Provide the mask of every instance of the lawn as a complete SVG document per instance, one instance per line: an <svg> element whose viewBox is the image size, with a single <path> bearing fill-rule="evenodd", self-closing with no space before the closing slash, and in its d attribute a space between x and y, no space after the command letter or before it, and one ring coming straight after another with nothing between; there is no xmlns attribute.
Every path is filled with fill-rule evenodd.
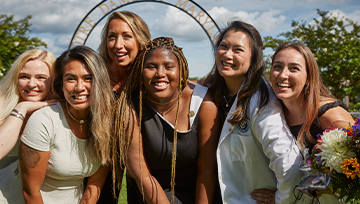
<svg viewBox="0 0 360 204"><path fill-rule="evenodd" d="M127 196L126 181L126 172L125 170L122 181L122 185L119 197L118 204L127 204Z"/></svg>

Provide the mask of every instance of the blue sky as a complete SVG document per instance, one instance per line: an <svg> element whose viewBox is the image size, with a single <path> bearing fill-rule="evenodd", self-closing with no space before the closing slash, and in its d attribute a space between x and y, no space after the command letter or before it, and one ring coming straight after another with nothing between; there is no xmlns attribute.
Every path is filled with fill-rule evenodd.
<svg viewBox="0 0 360 204"><path fill-rule="evenodd" d="M283 32L291 30L291 20L311 22L315 18L317 18L316 9L328 11L332 11L334 15L339 15L344 16L360 23L360 0L195 0L195 2L205 9L212 17L219 26L223 27L228 20L235 16L255 26L259 31L262 37L269 36L275 36ZM55 56L59 56L62 52L66 50L78 25L86 14L101 1L97 0L39 0L35 1L29 0L10 0L12 1L1 0L0 5L0 14L14 14L16 19L24 18L27 15L33 15L30 21L32 31L31 36L35 36L39 37L48 44L48 48ZM213 64L213 57L211 44L206 34L202 29L191 17L176 9L163 4L143 2L122 7L121 10L129 10L135 12L144 19L149 26L152 38L162 36L173 37L177 45L182 47L186 58L188 59L191 77L201 77L206 75L210 70ZM100 34L105 21L102 21L95 27L86 44L96 50L100 42ZM162 0L176 5L177 0ZM126 0L112 0L116 3ZM265 54L271 53L271 50L265 50Z"/></svg>

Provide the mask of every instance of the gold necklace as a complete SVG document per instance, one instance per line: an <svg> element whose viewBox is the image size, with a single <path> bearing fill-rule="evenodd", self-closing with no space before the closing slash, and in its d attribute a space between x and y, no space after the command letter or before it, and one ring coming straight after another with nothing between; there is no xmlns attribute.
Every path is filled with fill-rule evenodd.
<svg viewBox="0 0 360 204"><path fill-rule="evenodd" d="M226 105L224 106L229 107L229 104L233 98L236 94L234 95L230 98L229 102L227 101L225 95L223 97L225 101Z"/></svg>
<svg viewBox="0 0 360 204"><path fill-rule="evenodd" d="M68 108L68 104L66 101L66 106L67 112L72 119L81 125L85 123L86 122L88 121L86 120L81 120L83 119L80 120L76 119L71 113Z"/></svg>
<svg viewBox="0 0 360 204"><path fill-rule="evenodd" d="M172 106L168 109L164 111L160 111L155 108L152 106L151 105L151 104L147 102L149 106L153 108L154 110L158 112L162 115L164 115L171 111L176 105L178 100L176 100L176 101L173 106Z"/></svg>
<svg viewBox="0 0 360 204"><path fill-rule="evenodd" d="M169 101L164 103L157 102L153 100L147 95L147 100L148 100L153 103L157 105L167 105L173 102L178 99L181 93L182 92L178 92L178 95Z"/></svg>
<svg viewBox="0 0 360 204"><path fill-rule="evenodd" d="M297 123L303 115L303 114L305 110L306 109L303 109L301 115L300 116L294 124L296 125Z"/></svg>

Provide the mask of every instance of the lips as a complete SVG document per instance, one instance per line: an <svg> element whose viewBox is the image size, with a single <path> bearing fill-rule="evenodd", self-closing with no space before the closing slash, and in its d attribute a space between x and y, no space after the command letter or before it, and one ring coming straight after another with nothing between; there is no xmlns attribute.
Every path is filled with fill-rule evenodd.
<svg viewBox="0 0 360 204"><path fill-rule="evenodd" d="M228 67L233 68L231 67L235 67L235 65L231 63L229 63L222 61L222 64L224 68Z"/></svg>
<svg viewBox="0 0 360 204"><path fill-rule="evenodd" d="M37 95L41 92L39 91L29 90L25 90L25 91L27 94L32 96Z"/></svg>
<svg viewBox="0 0 360 204"><path fill-rule="evenodd" d="M81 103L87 101L87 100L89 96L90 95L73 95L72 97L77 103Z"/></svg>
<svg viewBox="0 0 360 204"><path fill-rule="evenodd" d="M159 81L161 82L153 82L153 83L155 87L155 89L162 90L166 89L168 87L169 83L170 82L163 81Z"/></svg>
<svg viewBox="0 0 360 204"><path fill-rule="evenodd" d="M287 83L277 83L277 86L282 89L289 88L291 88L291 85Z"/></svg>
<svg viewBox="0 0 360 204"><path fill-rule="evenodd" d="M125 53L116 53L114 54L118 57L121 57L127 54Z"/></svg>
<svg viewBox="0 0 360 204"><path fill-rule="evenodd" d="M117 60L121 61L126 59L127 53L125 52L118 53L120 52L116 53L115 54L115 55L117 59Z"/></svg>

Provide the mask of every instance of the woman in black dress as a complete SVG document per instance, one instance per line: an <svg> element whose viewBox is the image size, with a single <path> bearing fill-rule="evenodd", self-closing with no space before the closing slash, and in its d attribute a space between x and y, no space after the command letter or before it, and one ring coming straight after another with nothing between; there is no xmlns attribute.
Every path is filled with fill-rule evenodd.
<svg viewBox="0 0 360 204"><path fill-rule="evenodd" d="M160 37L148 42L145 49L139 55L135 63L135 68L139 72L130 75L124 90L115 106L115 138L120 148L120 156L124 156L122 160L126 166L127 172L134 180L128 186L128 203L171 203L211 203L213 198L216 178L215 169L216 162L215 157L215 151L218 139L217 114L217 108L206 88L199 85L195 85L188 82L188 66L185 58L180 48L176 46L171 38Z"/></svg>
<svg viewBox="0 0 360 204"><path fill-rule="evenodd" d="M277 97L282 103L287 123L292 133L297 140L299 146L303 151L306 147L311 151L317 141L317 134L321 133L325 130L331 128L341 128L354 124L354 120L343 103L331 97L327 89L321 79L316 60L311 51L307 46L301 43L295 43L287 42L278 47L273 56L272 61L272 66L270 76L273 89ZM330 189L327 189L322 191L318 191L317 194L321 203L339 203L338 199L335 197ZM274 192L268 190L255 190L252 197L260 202L268 198L269 203L275 203L274 197L270 195Z"/></svg>

